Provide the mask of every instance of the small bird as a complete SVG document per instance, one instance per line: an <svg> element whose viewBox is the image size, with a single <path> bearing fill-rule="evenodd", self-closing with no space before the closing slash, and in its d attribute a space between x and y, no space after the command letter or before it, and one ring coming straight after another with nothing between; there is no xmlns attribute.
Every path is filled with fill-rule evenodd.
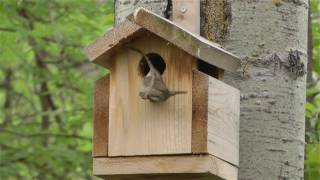
<svg viewBox="0 0 320 180"><path fill-rule="evenodd" d="M130 48L130 49L137 52L143 56L147 62L148 65L150 70L149 71L145 77L143 78L142 87L139 93L139 95L142 99L146 100L148 99L152 102L161 102L166 100L172 96L179 94L184 94L188 92L184 91L171 91L169 90L164 82L160 73L154 66L148 56L145 55L141 50L131 47Z"/></svg>

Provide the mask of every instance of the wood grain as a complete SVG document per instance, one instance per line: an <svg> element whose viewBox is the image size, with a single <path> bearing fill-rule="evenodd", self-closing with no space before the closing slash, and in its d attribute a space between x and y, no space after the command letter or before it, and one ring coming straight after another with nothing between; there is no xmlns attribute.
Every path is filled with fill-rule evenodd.
<svg viewBox="0 0 320 180"><path fill-rule="evenodd" d="M184 1L178 0L173 0L172 3L173 18L172 18L174 23L178 24L191 32L195 34L200 34L200 1L198 0L182 0Z"/></svg>
<svg viewBox="0 0 320 180"><path fill-rule="evenodd" d="M138 95L142 80L137 70L141 55L133 51L128 50L124 50L118 53L114 58L115 63L111 70L110 110L109 139L108 156L115 156L149 155L158 154L172 154L191 153L191 137L192 115L192 70L195 66L195 61L193 57L182 51L166 41L152 34L147 34L143 37L137 38L131 42L131 45L147 53L152 52L158 53L164 60L166 64L166 69L163 75L164 80L170 90L179 91L187 91L187 94L176 95L161 103L151 103L150 101L142 100Z"/></svg>
<svg viewBox="0 0 320 180"><path fill-rule="evenodd" d="M108 132L109 110L109 80L110 76L106 75L100 79L95 82L94 91L94 117L93 128L94 126L93 133L93 145L92 156L94 157L103 156L107 156L108 154Z"/></svg>
<svg viewBox="0 0 320 180"><path fill-rule="evenodd" d="M196 173L194 174L185 173L181 174L155 174L147 175L143 174L135 175L108 175L110 176L102 175L98 177L105 179L106 180L220 180L222 179L218 177L209 173Z"/></svg>
<svg viewBox="0 0 320 180"><path fill-rule="evenodd" d="M208 118L208 79L209 77L205 74L197 70L193 70L193 76L192 99L192 133L191 148L192 153L206 153L207 151L207 143L208 137L207 139L208 128L207 124Z"/></svg>
<svg viewBox="0 0 320 180"><path fill-rule="evenodd" d="M157 156L135 157L102 158L93 158L93 174L99 176L107 176L114 177L117 175L123 175L121 176L130 175L126 177L134 179L140 179L132 175L142 175L140 174L148 175L152 177L162 177L162 179L170 175L177 178L180 175L186 179L196 179L196 177L210 177L211 180L213 177L217 177L230 180L237 180L237 168L234 166L214 156L208 155L182 155L178 156ZM148 176L144 177L148 180ZM189 178L188 177L186 174L189 174Z"/></svg>
<svg viewBox="0 0 320 180"><path fill-rule="evenodd" d="M240 91L214 78L209 77L208 110L208 152L235 165L239 166L239 131L240 97Z"/></svg>

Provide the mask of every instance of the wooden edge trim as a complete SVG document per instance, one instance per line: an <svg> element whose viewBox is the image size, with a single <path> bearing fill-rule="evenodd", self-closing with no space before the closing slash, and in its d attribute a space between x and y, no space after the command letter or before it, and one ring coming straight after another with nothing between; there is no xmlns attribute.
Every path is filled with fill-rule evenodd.
<svg viewBox="0 0 320 180"><path fill-rule="evenodd" d="M94 106L93 110L94 112L93 133L93 147L92 156L94 157L105 156L105 158L108 154L108 134L109 112L109 93L110 75L106 75L100 79L96 81L95 80L94 91Z"/></svg>
<svg viewBox="0 0 320 180"><path fill-rule="evenodd" d="M104 158L93 158L93 174L97 176L103 176L126 175L133 175L142 174L147 175L176 174L176 175L189 173L187 174L208 174L217 176L224 179L237 180L237 167L234 166L214 156L210 155L180 155L176 156L153 156L131 157Z"/></svg>
<svg viewBox="0 0 320 180"><path fill-rule="evenodd" d="M208 75L205 74L197 70L193 70L192 89L192 129L191 148L191 152L194 153L206 153L207 151L207 143L208 137L207 132L208 124L207 126L208 120Z"/></svg>

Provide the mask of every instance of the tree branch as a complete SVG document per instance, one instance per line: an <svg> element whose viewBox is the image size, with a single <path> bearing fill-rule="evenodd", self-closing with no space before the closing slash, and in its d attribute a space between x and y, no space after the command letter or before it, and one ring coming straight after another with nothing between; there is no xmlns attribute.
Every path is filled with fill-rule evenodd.
<svg viewBox="0 0 320 180"><path fill-rule="evenodd" d="M39 112L35 112L30 114L19 114L17 113L11 115L14 117L18 117L22 119L24 119L37 116L45 114L55 113L57 114L76 112L85 111L89 111L93 109L91 108L81 108L77 109L69 110L64 110L58 109L55 111L49 110L51 111L42 112L44 111Z"/></svg>
<svg viewBox="0 0 320 180"><path fill-rule="evenodd" d="M0 27L0 31L11 32L16 32L16 29L3 27Z"/></svg>
<svg viewBox="0 0 320 180"><path fill-rule="evenodd" d="M10 134L21 137L22 138L47 138L49 136L65 138L73 138L83 140L90 141L93 139L86 137L74 134L70 134L52 133L35 133L29 134L17 132L3 128L0 128L0 132Z"/></svg>
<svg viewBox="0 0 320 180"><path fill-rule="evenodd" d="M49 37L42 37L41 39L44 41L53 43L62 45L70 47L79 48L83 48L81 45L69 43L61 41L57 41L56 39Z"/></svg>
<svg viewBox="0 0 320 180"><path fill-rule="evenodd" d="M5 114L4 118L4 122L0 125L3 127L10 123L12 118L11 114L12 108L12 79L13 73L11 69L9 68L5 70L5 78L2 84L4 88L5 92L5 100L3 106L4 114Z"/></svg>

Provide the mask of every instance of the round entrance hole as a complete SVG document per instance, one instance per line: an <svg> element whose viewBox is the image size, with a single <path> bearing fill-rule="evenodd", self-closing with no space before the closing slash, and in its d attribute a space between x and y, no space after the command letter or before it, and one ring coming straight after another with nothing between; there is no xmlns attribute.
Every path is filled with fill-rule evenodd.
<svg viewBox="0 0 320 180"><path fill-rule="evenodd" d="M166 65L163 59L159 54L155 53L149 53L145 55L150 59L150 60L153 65L158 71L161 74L163 74L166 68ZM144 57L140 60L138 70L139 70L139 74L142 76L146 76L150 70L150 69L145 58Z"/></svg>

